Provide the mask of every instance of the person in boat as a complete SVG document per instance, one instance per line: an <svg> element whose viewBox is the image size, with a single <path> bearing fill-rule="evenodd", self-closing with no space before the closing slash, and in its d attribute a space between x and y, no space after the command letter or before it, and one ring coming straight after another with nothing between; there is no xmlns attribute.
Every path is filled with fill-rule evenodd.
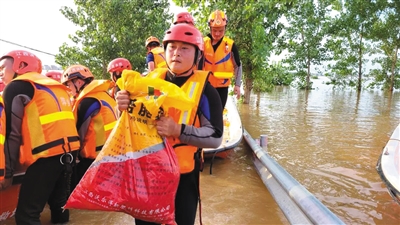
<svg viewBox="0 0 400 225"><path fill-rule="evenodd" d="M169 69L156 69L146 76L153 78L160 78L177 85L190 94L195 94L191 97L195 100L195 106L191 111L188 122L181 124L177 122L187 113L167 113L174 116L163 116L157 121L156 125L159 135L166 137L173 147L177 155L181 175L175 201L175 207L176 221L178 225L187 225L194 224L196 215L197 206L200 199L199 182L199 177L203 162L202 155L202 148L216 148L221 144L223 131L222 112L222 105L217 92L207 80L210 72L194 70L200 53L203 49L203 40L200 31L193 26L184 23L173 25L166 32L163 42L166 54L166 61ZM118 109L122 111L127 109L130 101L129 94L125 89L117 93L116 101ZM137 225L155 224L138 220L134 220ZM194 92L190 92L192 85L197 85L196 89L202 91Z"/></svg>
<svg viewBox="0 0 400 225"><path fill-rule="evenodd" d="M174 15L173 23L174 25L182 23L185 23L190 25L195 26L195 23L192 15L188 12L180 12Z"/></svg>
<svg viewBox="0 0 400 225"><path fill-rule="evenodd" d="M166 68L164 49L160 46L160 42L157 37L151 36L146 39L145 46L147 50L146 63L148 68L148 72L152 71L156 68Z"/></svg>
<svg viewBox="0 0 400 225"><path fill-rule="evenodd" d="M72 111L76 122L76 128L78 131L81 142L81 146L78 157L77 163L72 176L71 183L72 190L74 189L81 179L86 171L95 159L98 153L102 148L113 128L116 123L117 117L114 110L116 106L115 100L109 95L108 90L112 85L111 81L101 80L94 80L94 76L88 68L82 65L72 65L65 70L60 81L71 90L71 94L75 100Z"/></svg>
<svg viewBox="0 0 400 225"><path fill-rule="evenodd" d="M3 93L6 121L6 133L4 151L6 157L5 178L0 184L1 190L11 186L14 173L19 163L27 167L20 189L15 216L16 224L41 224L40 215L47 202L50 206L52 223L64 223L69 221L69 211L62 208L65 204L69 193L69 180L75 155L80 147L79 137L76 129L72 111L72 107L67 88L60 83L41 74L42 70L41 60L31 53L24 50L14 50L0 57L0 76L7 86Z"/></svg>
<svg viewBox="0 0 400 225"><path fill-rule="evenodd" d="M225 13L219 10L216 10L210 14L208 21L210 32L204 39L204 55L203 70L213 72L209 79L210 83L216 88L220 96L224 108L227 100L229 86L231 83L231 79L234 75L235 80L234 93L239 100L240 96L240 88L242 80L242 67L237 46L232 39L225 36L226 28L228 23L228 19Z"/></svg>
<svg viewBox="0 0 400 225"><path fill-rule="evenodd" d="M120 78L123 71L123 70L127 69L128 70L132 70L132 67L130 61L125 58L117 58L109 62L107 69L107 72L110 73L111 79L114 83L114 87L112 88L111 95L114 98L117 91L118 93L119 89L117 85L116 84L117 80Z"/></svg>
<svg viewBox="0 0 400 225"><path fill-rule="evenodd" d="M185 23L190 25L195 26L195 24L193 16L188 12L184 11L176 14L175 15L173 19L173 23L172 24L174 25L182 23ZM199 56L199 63L198 63L196 68L194 69L201 70L203 69L203 63L200 63L204 61L203 56L203 51L201 51L201 53Z"/></svg>

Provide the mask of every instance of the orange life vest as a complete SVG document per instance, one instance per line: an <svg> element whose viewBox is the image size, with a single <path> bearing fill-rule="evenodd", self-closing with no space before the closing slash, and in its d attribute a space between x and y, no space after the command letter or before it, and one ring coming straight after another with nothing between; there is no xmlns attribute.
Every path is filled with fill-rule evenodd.
<svg viewBox="0 0 400 225"><path fill-rule="evenodd" d="M0 181L3 180L4 180L5 174L5 159L4 148L5 134L5 130L6 124L4 106L3 99L0 95Z"/></svg>
<svg viewBox="0 0 400 225"><path fill-rule="evenodd" d="M20 164L29 166L39 158L44 158L62 154L68 152L78 150L80 146L79 137L76 128L74 117L72 111L72 107L66 87L59 82L35 72L31 72L23 75L19 76L13 80L22 80L30 82L34 88L34 95L30 102L24 107L24 115L22 119L22 145L20 149Z"/></svg>
<svg viewBox="0 0 400 225"><path fill-rule="evenodd" d="M153 53L154 59L154 68L167 68L166 61L164 53L164 49L161 47L156 47L149 51Z"/></svg>
<svg viewBox="0 0 400 225"><path fill-rule="evenodd" d="M196 70L180 88L184 90L184 92L188 94L188 97L194 100L195 106L191 110L187 111L182 111L178 109L172 108L168 109L168 116L172 117L177 124L185 124L192 125L196 127L200 127L200 120L197 113L200 102L210 71L198 71ZM194 170L195 163L194 156L197 151L202 150L198 148L198 147L183 143L180 142L179 138L168 138L169 142L173 147L177 156L181 174L188 173ZM165 79L166 74L168 70L166 69L157 69L149 73L149 77Z"/></svg>
<svg viewBox="0 0 400 225"><path fill-rule="evenodd" d="M234 41L227 37L223 37L222 41L218 47L215 52L212 45L212 41L208 36L204 38L204 57L205 57L203 70L207 71L211 71L214 73L208 78L211 85L217 88L220 87L228 87L234 74L234 68L232 60L233 60L232 55L232 48Z"/></svg>
<svg viewBox="0 0 400 225"><path fill-rule="evenodd" d="M115 113L116 103L115 101L108 93L109 88L112 87L112 82L107 80L94 80L84 88L77 98L73 108L75 118L77 118L78 111L78 107L81 101L86 98L92 98L97 99L100 105L100 109L99 113L94 116L90 122L87 133L85 137L81 137L82 143L80 154L83 158L95 159L98 153L102 148L108 137L115 125L117 120L117 117Z"/></svg>

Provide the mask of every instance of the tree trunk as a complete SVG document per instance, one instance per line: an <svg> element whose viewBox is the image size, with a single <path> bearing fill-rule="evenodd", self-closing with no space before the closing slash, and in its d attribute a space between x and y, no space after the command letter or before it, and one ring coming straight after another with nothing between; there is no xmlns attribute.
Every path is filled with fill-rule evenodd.
<svg viewBox="0 0 400 225"><path fill-rule="evenodd" d="M253 79L245 78L244 89L244 99L243 104L249 104L250 100L250 96L253 86Z"/></svg>
<svg viewBox="0 0 400 225"><path fill-rule="evenodd" d="M310 84L310 69L311 65L310 61L311 61L309 57L307 59L307 69L306 84L306 88L304 89L309 90L311 89Z"/></svg>
<svg viewBox="0 0 400 225"><path fill-rule="evenodd" d="M389 87L389 91L392 92L393 92L394 86L395 68L397 60L398 48L398 46L396 46L396 49L393 60L392 61L391 74Z"/></svg>
<svg viewBox="0 0 400 225"><path fill-rule="evenodd" d="M360 93L361 90L362 82L362 53L363 55L362 51L362 47L363 31L363 24L361 24L360 40L359 43L359 60L358 77L358 82L357 89Z"/></svg>

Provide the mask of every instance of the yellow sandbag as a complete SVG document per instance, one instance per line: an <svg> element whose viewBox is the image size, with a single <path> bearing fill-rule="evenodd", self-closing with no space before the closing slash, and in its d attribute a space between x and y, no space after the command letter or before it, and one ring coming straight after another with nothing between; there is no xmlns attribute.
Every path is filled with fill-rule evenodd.
<svg viewBox="0 0 400 225"><path fill-rule="evenodd" d="M130 97L136 103L140 100L139 97L145 97L144 101L141 101L150 115L151 115L151 119L156 119L162 105L164 112L168 112L168 108L173 107L183 111L192 109L194 105L194 101L188 97L186 93L180 88L174 84L170 82L158 78L142 77L138 72L130 70L124 70L120 78L117 82L118 87L122 90L126 90L130 93Z"/></svg>
<svg viewBox="0 0 400 225"><path fill-rule="evenodd" d="M188 98L185 92L176 85L158 78L151 78L143 77L137 72L125 70L117 83L121 90L129 91L131 100L128 110L124 110L99 154L69 198L65 207L70 208L111 211L123 212L145 221L161 224L175 224L175 197L180 175L178 162L174 150L167 140L159 135L155 126L157 116L170 107L183 111L192 109L194 102Z"/></svg>

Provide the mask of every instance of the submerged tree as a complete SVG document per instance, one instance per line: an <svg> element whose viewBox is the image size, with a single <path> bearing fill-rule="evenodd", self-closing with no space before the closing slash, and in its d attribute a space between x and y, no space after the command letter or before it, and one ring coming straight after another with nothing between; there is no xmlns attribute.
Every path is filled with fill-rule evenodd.
<svg viewBox="0 0 400 225"><path fill-rule="evenodd" d="M300 88L311 89L312 87L310 80L312 66L321 65L322 62L328 59L327 49L324 45L326 34L325 26L329 22L328 18L331 10L331 1L327 0L300 0L285 14L285 18L287 21L283 34L278 41L278 54L285 50L288 51L287 57L283 61L289 65L290 70L294 71L298 79Z"/></svg>
<svg viewBox="0 0 400 225"><path fill-rule="evenodd" d="M344 85L355 86L359 92L362 87L362 81L366 71L365 65L368 61L367 56L373 53L373 44L370 40L371 32L371 27L376 19L376 13L377 9L375 4L371 1L357 0L352 1L335 1L334 8L338 13L334 17L328 31L330 35L330 39L328 39L328 45L333 57L334 63L329 65L330 73L328 73L335 85Z"/></svg>
<svg viewBox="0 0 400 225"><path fill-rule="evenodd" d="M74 64L82 64L88 66L96 76L105 78L108 77L106 69L109 62L113 59L119 57L127 58L131 63L134 70L143 71L145 66L145 55L146 57L145 42L146 38L150 36L155 36L162 40L165 31L170 26L171 16L168 12L169 6L168 0L151 1L131 0L112 0L108 1L100 0L74 0L76 8L64 7L60 10L62 14L80 28L70 38L75 45L72 47L65 43L60 47L60 53L56 57L56 62L64 67Z"/></svg>
<svg viewBox="0 0 400 225"><path fill-rule="evenodd" d="M396 88L400 88L400 76L399 61L398 57L400 44L400 2L391 0L378 0L376 5L379 10L379 16L371 28L371 38L378 42L378 47L380 51L377 52L383 56L375 58L374 62L379 63L382 69L374 69L371 74L374 78L372 85L380 85L392 92Z"/></svg>

